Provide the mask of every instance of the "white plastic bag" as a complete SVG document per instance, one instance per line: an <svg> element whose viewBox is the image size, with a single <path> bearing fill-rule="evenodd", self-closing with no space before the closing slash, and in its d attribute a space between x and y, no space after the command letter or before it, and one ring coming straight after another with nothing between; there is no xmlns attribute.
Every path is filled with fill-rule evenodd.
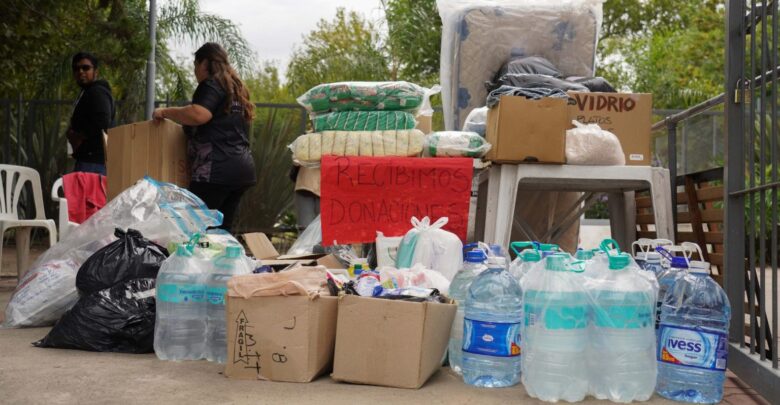
<svg viewBox="0 0 780 405"><path fill-rule="evenodd" d="M420 264L427 268L438 271L451 281L463 263L463 244L455 234L441 229L449 220L444 216L431 225L430 218L424 217L421 221L414 216L411 221L413 228L404 236L399 247L396 268L410 268L416 264Z"/></svg>
<svg viewBox="0 0 780 405"><path fill-rule="evenodd" d="M391 267L380 267L378 271L380 276L380 283L387 288L405 288L409 287L432 288L438 289L441 294L448 295L449 289L450 281L439 272L427 268L419 263L408 269L398 269Z"/></svg>
<svg viewBox="0 0 780 405"><path fill-rule="evenodd" d="M619 140L616 135L608 131L604 130L597 124L584 124L573 119L572 124L576 127L566 131L566 158L568 164L577 165L625 165L625 156Z"/></svg>
<svg viewBox="0 0 780 405"><path fill-rule="evenodd" d="M387 237L381 232L377 231L376 244L377 267L391 267L395 265L399 246L403 237Z"/></svg>
<svg viewBox="0 0 780 405"><path fill-rule="evenodd" d="M188 191L172 184L158 182L147 177L119 195L69 234L68 238L62 240L42 255L20 281L5 311L4 327L41 326L53 323L78 300L75 283L76 274L81 265L93 254L116 239L114 232L116 228L138 230L147 238L162 246L185 241L194 233L203 232L209 227L221 225L223 215L217 211L209 210L200 199Z"/></svg>
<svg viewBox="0 0 780 405"><path fill-rule="evenodd" d="M477 158L482 157L493 147L485 139L475 132L446 131L435 132L426 136L425 139L424 152L426 156L435 157L468 157Z"/></svg>
<svg viewBox="0 0 780 405"><path fill-rule="evenodd" d="M486 106L482 107L471 110L466 119L463 127L463 131L471 132L475 132L484 138L486 136L487 116L489 108Z"/></svg>

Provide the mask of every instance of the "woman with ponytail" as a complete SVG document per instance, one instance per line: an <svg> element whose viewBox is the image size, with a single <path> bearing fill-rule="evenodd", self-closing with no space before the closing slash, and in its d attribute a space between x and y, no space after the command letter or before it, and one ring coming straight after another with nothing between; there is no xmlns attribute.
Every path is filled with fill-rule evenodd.
<svg viewBox="0 0 780 405"><path fill-rule="evenodd" d="M184 126L188 139L188 156L192 174L189 190L202 199L210 209L219 210L224 216L222 228L230 232L237 208L245 191L256 183L255 167L248 140L249 125L253 118L254 106L250 101L247 88L229 63L226 51L217 43L206 43L195 52L194 70L198 85L190 105L183 107L157 108L153 115L155 120L170 119Z"/></svg>

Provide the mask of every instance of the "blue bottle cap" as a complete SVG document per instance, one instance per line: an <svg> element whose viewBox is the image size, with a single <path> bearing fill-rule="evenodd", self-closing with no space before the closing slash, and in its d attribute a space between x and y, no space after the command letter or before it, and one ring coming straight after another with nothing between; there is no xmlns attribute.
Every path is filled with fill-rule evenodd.
<svg viewBox="0 0 780 405"><path fill-rule="evenodd" d="M487 257L484 251L480 249L474 249L466 253L466 261L470 263L482 263L486 261Z"/></svg>
<svg viewBox="0 0 780 405"><path fill-rule="evenodd" d="M682 257L673 257L671 263L671 267L676 268L681 268L686 269L689 267L686 258Z"/></svg>

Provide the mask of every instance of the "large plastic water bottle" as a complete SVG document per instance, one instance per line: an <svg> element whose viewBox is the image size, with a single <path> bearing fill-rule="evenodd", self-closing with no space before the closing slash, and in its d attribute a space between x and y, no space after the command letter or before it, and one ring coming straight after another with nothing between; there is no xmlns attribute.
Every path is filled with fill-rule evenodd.
<svg viewBox="0 0 780 405"><path fill-rule="evenodd" d="M500 258L490 257L487 269L476 277L469 288L465 304L465 313L463 333L462 369L465 383L480 387L507 387L517 384L520 380L521 365L520 348L520 332L522 321L522 291L516 279L506 271L506 262Z"/></svg>
<svg viewBox="0 0 780 405"><path fill-rule="evenodd" d="M645 261L643 269L650 272L657 278L664 270L661 260L661 255L656 252L648 252L645 256Z"/></svg>
<svg viewBox="0 0 780 405"><path fill-rule="evenodd" d="M581 401L587 395L589 387L587 361L589 304L581 268L577 267L568 254L558 253L544 259L544 271L529 273L522 281L525 320L523 330L522 381L529 395L545 401L565 400L571 402Z"/></svg>
<svg viewBox="0 0 780 405"><path fill-rule="evenodd" d="M595 261L592 265L607 266L608 270L602 278L588 280L588 288L593 298L593 320L590 336L589 367L592 371L590 381L590 391L596 398L619 402L644 401L651 397L655 389L657 373L655 355L654 309L657 290L657 282L654 275L641 271L628 253L619 253L615 255L609 254L608 259Z"/></svg>
<svg viewBox="0 0 780 405"><path fill-rule="evenodd" d="M535 265L540 262L542 258L540 251L527 249L520 252L516 259L510 267L509 272L519 281L533 269L538 267Z"/></svg>
<svg viewBox="0 0 780 405"><path fill-rule="evenodd" d="M242 252L241 247L231 245L226 247L225 255L215 258L213 265L213 269L206 277L207 316L206 321L206 359L220 363L224 363L227 358L225 295L227 291L227 281L233 276L237 275L250 274L252 270Z"/></svg>
<svg viewBox="0 0 780 405"><path fill-rule="evenodd" d="M185 245L179 245L175 254L162 263L156 282L156 318L154 344L155 353L161 360L195 360L203 358L205 353L206 319L205 285L206 261L195 258Z"/></svg>
<svg viewBox="0 0 780 405"><path fill-rule="evenodd" d="M449 288L449 296L456 301L458 307L454 321L451 329L450 338L448 349L449 363L452 370L458 374L462 374L463 323L466 297L474 278L487 269L485 262L487 257L482 249L474 249L471 251L467 252L463 268L455 275Z"/></svg>
<svg viewBox="0 0 780 405"><path fill-rule="evenodd" d="M658 277L659 289L656 308L656 329L659 328L661 312L661 307L667 291L671 289L678 279L687 273L689 260L684 257L669 257L670 266L669 269L663 270Z"/></svg>
<svg viewBox="0 0 780 405"><path fill-rule="evenodd" d="M731 310L727 295L722 289L709 275L706 266L696 266L678 280L667 294L662 307L659 348L657 353L658 365L658 377L657 392L662 396L673 400L697 403L717 403L722 401L728 350L728 330Z"/></svg>

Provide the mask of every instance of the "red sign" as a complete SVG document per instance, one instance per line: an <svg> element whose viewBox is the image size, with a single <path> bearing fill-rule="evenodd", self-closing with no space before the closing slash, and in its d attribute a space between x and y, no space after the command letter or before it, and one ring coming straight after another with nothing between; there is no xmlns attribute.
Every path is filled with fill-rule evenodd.
<svg viewBox="0 0 780 405"><path fill-rule="evenodd" d="M321 218L324 245L375 242L377 230L383 232L385 236L401 236L411 229L411 220L413 216L421 219L427 215L433 222L442 217L448 217L449 221L444 229L454 233L462 240L466 239L473 170L473 159L463 158L350 157L324 156L322 160L321 177Z"/></svg>

